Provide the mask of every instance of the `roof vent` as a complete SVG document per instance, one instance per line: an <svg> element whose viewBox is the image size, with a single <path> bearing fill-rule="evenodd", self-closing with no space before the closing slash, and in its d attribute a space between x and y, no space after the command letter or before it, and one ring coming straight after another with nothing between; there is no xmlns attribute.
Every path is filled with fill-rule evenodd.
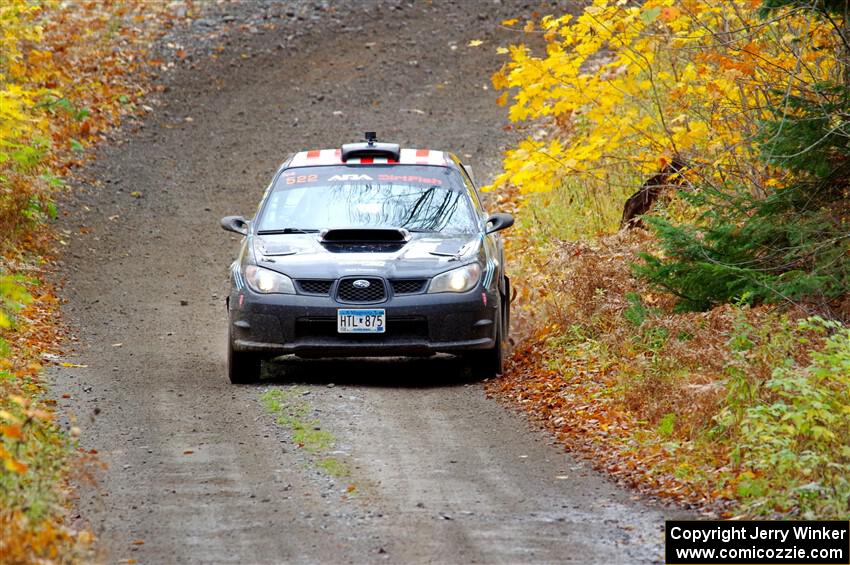
<svg viewBox="0 0 850 565"><path fill-rule="evenodd" d="M400 154L400 148L399 144L389 143L381 143L377 141L377 136L376 132L365 132L365 142L344 144L341 150L341 160L345 162L352 158L358 158L381 157L398 161Z"/></svg>

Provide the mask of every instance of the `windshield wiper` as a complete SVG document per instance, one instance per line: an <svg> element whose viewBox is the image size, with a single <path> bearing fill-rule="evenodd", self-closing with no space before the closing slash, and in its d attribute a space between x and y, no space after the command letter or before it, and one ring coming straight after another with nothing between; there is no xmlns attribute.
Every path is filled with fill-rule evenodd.
<svg viewBox="0 0 850 565"><path fill-rule="evenodd" d="M268 235L291 234L297 234L318 233L319 229L311 229L293 228L289 227L287 228L260 230L257 231L257 235Z"/></svg>
<svg viewBox="0 0 850 565"><path fill-rule="evenodd" d="M426 228L406 228L409 232L414 233L439 233L439 230Z"/></svg>

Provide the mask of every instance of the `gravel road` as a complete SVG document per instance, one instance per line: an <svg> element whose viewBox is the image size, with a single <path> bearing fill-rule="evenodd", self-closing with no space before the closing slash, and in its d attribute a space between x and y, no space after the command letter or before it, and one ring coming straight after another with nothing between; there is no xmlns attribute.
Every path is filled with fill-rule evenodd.
<svg viewBox="0 0 850 565"><path fill-rule="evenodd" d="M238 247L238 239L217 226L221 215L251 214L274 170L290 150L334 146L376 129L382 138L407 145L451 149L472 163L483 181L494 174L502 148L511 141L504 109L497 106L488 76L501 64L494 48L516 37L496 24L504 18L530 13L537 5L493 1L399 3L346 0L326 9L311 3L249 4L237 10L239 18L252 9L260 18L221 40L227 47L216 60L198 50L165 80L168 87L146 123L99 151L61 221L68 244L62 260L67 274L65 315L77 338L66 361L86 366L53 369L54 392L67 423L73 419L82 430L81 446L97 450L106 468L96 473L97 483L80 482L79 512L99 536L102 560L113 563L131 559L139 563L390 563L660 562L664 511L618 488L552 443L551 438L492 400L449 357L430 360L288 361L268 367L268 379L257 386L230 386L225 375L226 270ZM281 405L273 414L262 397ZM468 47L470 39L486 40L480 47Z"/></svg>

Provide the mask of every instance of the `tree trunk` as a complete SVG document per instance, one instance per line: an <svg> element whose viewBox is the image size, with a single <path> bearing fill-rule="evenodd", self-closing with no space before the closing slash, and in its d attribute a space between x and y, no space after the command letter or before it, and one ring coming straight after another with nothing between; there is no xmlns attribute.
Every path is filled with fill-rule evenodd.
<svg viewBox="0 0 850 565"><path fill-rule="evenodd" d="M681 185L681 176L671 179L674 174L682 172L686 166L684 162L676 158L670 164L665 166L660 172L645 181L637 192L630 196L624 205L623 214L620 225L620 229L626 228L645 227L639 217L648 212L659 196L669 188Z"/></svg>

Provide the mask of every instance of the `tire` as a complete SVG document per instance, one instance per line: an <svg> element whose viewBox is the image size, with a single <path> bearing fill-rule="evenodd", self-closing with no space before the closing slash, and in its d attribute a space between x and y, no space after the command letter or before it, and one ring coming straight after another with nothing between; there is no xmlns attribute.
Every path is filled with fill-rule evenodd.
<svg viewBox="0 0 850 565"><path fill-rule="evenodd" d="M485 350L469 352L466 357L468 363L473 374L477 377L484 379L495 377L503 373L504 367L504 350L503 322L504 311L502 310L497 318L496 339L493 347Z"/></svg>
<svg viewBox="0 0 850 565"><path fill-rule="evenodd" d="M234 351L232 339L228 335L228 345L227 370L229 379L232 384L249 384L259 381L262 362L263 359L261 355L251 352Z"/></svg>
<svg viewBox="0 0 850 565"><path fill-rule="evenodd" d="M510 312L512 299L510 281L509 277L505 276L504 278L505 282L505 294L502 298L502 310L504 314L503 317L504 320L503 325L504 340L507 341L510 334Z"/></svg>

